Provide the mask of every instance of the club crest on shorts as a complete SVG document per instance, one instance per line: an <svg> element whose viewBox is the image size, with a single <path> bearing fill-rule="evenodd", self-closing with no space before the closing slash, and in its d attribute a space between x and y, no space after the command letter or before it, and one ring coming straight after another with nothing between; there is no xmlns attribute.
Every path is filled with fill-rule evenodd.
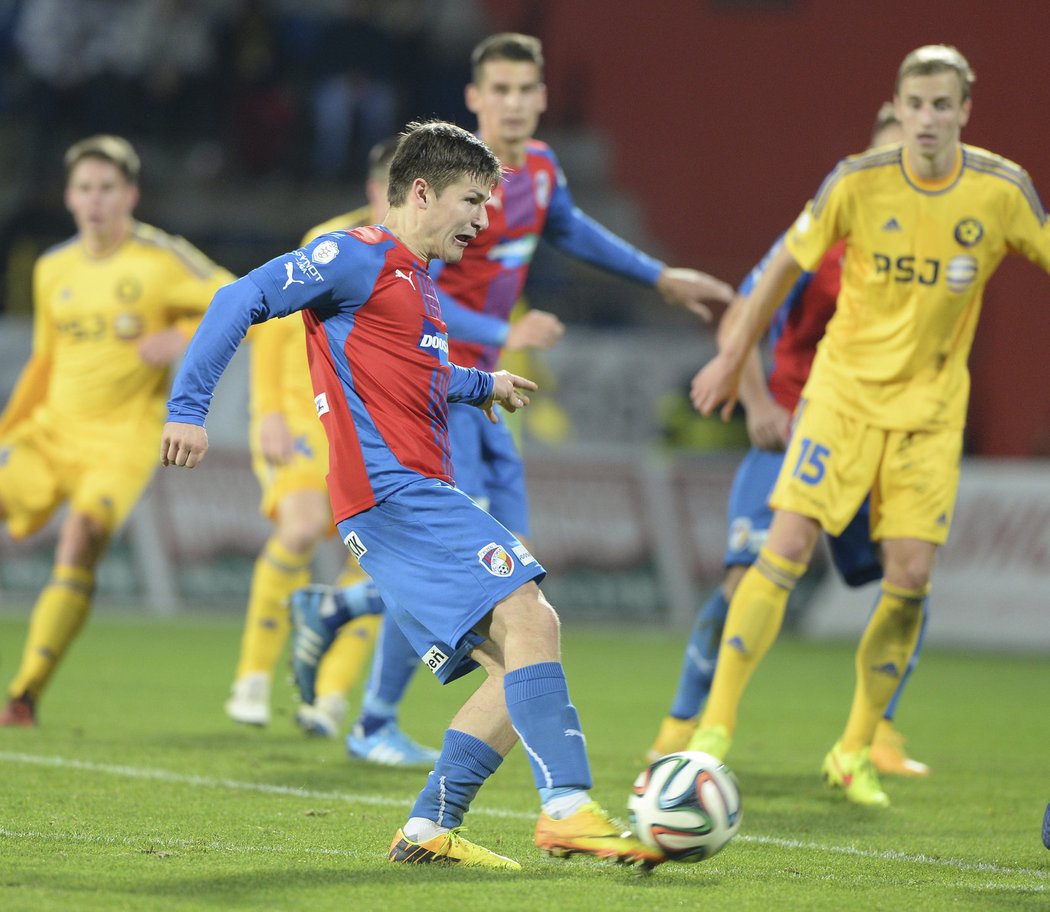
<svg viewBox="0 0 1050 912"><path fill-rule="evenodd" d="M497 577L509 577L514 571L514 561L510 554L501 546L493 541L478 551L478 558L481 564L493 575Z"/></svg>

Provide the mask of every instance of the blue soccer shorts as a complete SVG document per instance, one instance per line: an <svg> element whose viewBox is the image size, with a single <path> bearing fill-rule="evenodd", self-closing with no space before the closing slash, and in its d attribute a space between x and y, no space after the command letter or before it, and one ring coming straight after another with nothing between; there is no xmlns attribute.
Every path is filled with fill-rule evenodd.
<svg viewBox="0 0 1050 912"><path fill-rule="evenodd" d="M499 602L530 581L540 582L547 573L516 537L460 490L436 479L423 478L401 489L376 506L338 523L339 533L347 547L374 582L388 610L423 661L443 684L478 667L468 654L485 639L473 629Z"/></svg>
<svg viewBox="0 0 1050 912"><path fill-rule="evenodd" d="M751 448L736 472L731 489L728 507L728 540L724 561L726 566L750 566L755 560L768 535L773 513L768 501L783 463L784 453ZM854 517L839 536L827 536L832 559L844 582L853 587L881 578L882 570L877 548L871 540L870 525L870 504L867 498Z"/></svg>

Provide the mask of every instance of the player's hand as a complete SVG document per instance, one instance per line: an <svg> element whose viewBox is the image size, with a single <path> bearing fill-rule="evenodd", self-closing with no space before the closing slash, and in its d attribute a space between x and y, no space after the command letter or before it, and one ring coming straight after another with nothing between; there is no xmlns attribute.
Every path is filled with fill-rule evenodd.
<svg viewBox="0 0 1050 912"><path fill-rule="evenodd" d="M283 415L277 412L266 413L260 420L259 427L259 441L262 454L267 463L273 466L282 466L288 464L293 456L295 439Z"/></svg>
<svg viewBox="0 0 1050 912"><path fill-rule="evenodd" d="M668 302L686 309L698 315L707 322L711 321L713 315L705 302L715 302L728 306L734 296L734 290L730 285L703 272L694 269L664 267L656 283L656 288Z"/></svg>
<svg viewBox="0 0 1050 912"><path fill-rule="evenodd" d="M536 391L539 387L534 381L512 374L505 370L493 372L494 384L492 396L482 408L492 423L498 423L498 418L494 411L494 405L498 402L506 411L513 412L528 405L530 401L528 397L519 391L524 390Z"/></svg>
<svg viewBox="0 0 1050 912"><path fill-rule="evenodd" d="M558 317L553 314L539 310L530 310L510 325L504 347L511 351L529 348L550 349L564 336L565 327Z"/></svg>
<svg viewBox="0 0 1050 912"><path fill-rule="evenodd" d="M140 358L147 364L154 367L163 367L168 365L183 354L188 344L186 339L178 329L172 328L147 335L139 342L138 351Z"/></svg>
<svg viewBox="0 0 1050 912"><path fill-rule="evenodd" d="M721 405L720 415L723 421L729 421L737 400L741 365L735 363L724 353L719 353L706 364L694 377L691 386L691 400L696 410L705 416L709 416Z"/></svg>
<svg viewBox="0 0 1050 912"><path fill-rule="evenodd" d="M208 440L206 430L201 426L178 422L169 422L164 425L161 444L160 459L163 466L173 465L179 467L193 468L200 463L208 449Z"/></svg>
<svg viewBox="0 0 1050 912"><path fill-rule="evenodd" d="M786 447L789 432L791 415L789 411L768 396L758 403L749 403L746 412L747 429L752 445L762 450L777 452L783 451Z"/></svg>

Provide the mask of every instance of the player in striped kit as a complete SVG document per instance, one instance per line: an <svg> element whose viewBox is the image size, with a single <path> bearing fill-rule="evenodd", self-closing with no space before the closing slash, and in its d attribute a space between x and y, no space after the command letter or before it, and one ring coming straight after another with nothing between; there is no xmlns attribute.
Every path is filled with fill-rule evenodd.
<svg viewBox="0 0 1050 912"><path fill-rule="evenodd" d="M411 124L391 164L386 224L328 235L260 267L217 294L175 380L161 450L163 464L194 467L208 448L203 424L215 385L251 323L302 312L317 408L329 441L329 493L340 536L376 585L389 614L442 683L482 665L487 677L451 721L439 758L405 825L396 832L387 857L398 863L451 863L516 870L519 864L464 839L459 828L475 794L519 739L524 742L542 804L534 842L553 855L585 854L648 867L665 859L622 831L588 795L591 784L585 741L560 660L558 618L538 588L544 569L516 537L453 485L446 402L460 400L490 411L495 401L512 411L528 403L522 391L536 386L519 376L460 367L449 361L442 311L427 266L436 256L453 263L487 225L485 202L502 174L500 163L482 141L447 123Z"/></svg>
<svg viewBox="0 0 1050 912"><path fill-rule="evenodd" d="M487 37L472 51L472 82L466 89L466 107L478 117L478 134L502 161L506 173L487 204L489 227L456 263L435 263L432 269L449 329L451 357L459 363L492 371L510 334L521 330L508 323L509 314L522 293L535 250L541 238L565 254L645 286L656 288L668 302L707 315L706 301L731 301L732 288L698 270L669 267L624 241L581 211L575 204L554 150L533 137L546 104L542 45L536 37L513 33L500 33ZM523 462L508 426L486 422L477 410L452 403L449 410L449 432L458 486L525 542L530 531ZM353 756L390 763L406 752L387 742L387 732L415 666L410 648L395 630L385 629L376 661L381 663L383 681L373 680L364 710L346 743ZM297 642L292 662L303 698L309 702L313 692L313 669L342 622L369 608L365 585L332 594L316 590L292 600ZM538 325L536 345L546 347L557 339L558 327Z"/></svg>

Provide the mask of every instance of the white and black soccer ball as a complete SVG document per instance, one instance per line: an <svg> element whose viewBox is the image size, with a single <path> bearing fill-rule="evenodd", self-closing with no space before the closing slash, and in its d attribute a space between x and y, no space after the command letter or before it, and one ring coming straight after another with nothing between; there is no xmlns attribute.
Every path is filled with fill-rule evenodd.
<svg viewBox="0 0 1050 912"><path fill-rule="evenodd" d="M628 804L631 827L637 838L650 847L662 851L668 859L683 862L695 862L709 858L721 850L738 831L742 817L741 797L735 776L721 761L705 753L685 751L666 755L655 761L636 778Z"/></svg>

